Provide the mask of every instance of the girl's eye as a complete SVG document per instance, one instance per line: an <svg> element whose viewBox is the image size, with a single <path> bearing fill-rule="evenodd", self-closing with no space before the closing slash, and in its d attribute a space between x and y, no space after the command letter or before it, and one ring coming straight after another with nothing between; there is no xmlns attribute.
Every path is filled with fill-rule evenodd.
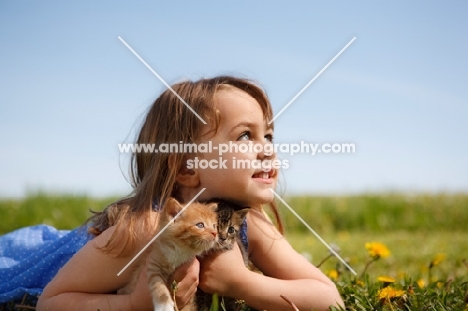
<svg viewBox="0 0 468 311"><path fill-rule="evenodd" d="M195 225L199 228L202 229L205 227L204 223L200 222Z"/></svg>
<svg viewBox="0 0 468 311"><path fill-rule="evenodd" d="M246 131L239 136L238 140L240 141L244 141L251 140L252 138L252 133L250 131ZM270 142L270 143L273 142L273 134L268 134L264 136L265 141Z"/></svg>
<svg viewBox="0 0 468 311"><path fill-rule="evenodd" d="M251 138L251 133L249 132L245 132L241 134L238 139L240 141L250 140Z"/></svg>

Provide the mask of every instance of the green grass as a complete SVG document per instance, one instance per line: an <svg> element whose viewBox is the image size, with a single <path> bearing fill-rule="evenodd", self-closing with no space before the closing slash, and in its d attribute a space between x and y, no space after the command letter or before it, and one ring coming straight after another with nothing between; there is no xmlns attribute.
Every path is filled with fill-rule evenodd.
<svg viewBox="0 0 468 311"><path fill-rule="evenodd" d="M325 240L340 247L340 256L357 272L357 276L352 275L337 258L331 257L320 267L325 273L336 276L335 281L342 295L348 310L468 310L468 207L468 194L432 194L416 195L387 194L385 195L367 195L343 197L297 197L287 199L288 204ZM286 208L282 208L282 216L287 227L286 237L297 251L301 252L316 265L329 255L328 249ZM394 288L402 291L402 296L389 299L379 299L378 295L383 286L382 282L378 281L378 276L388 276L395 279ZM373 241L381 242L386 245L391 254L388 258L380 258L373 262L364 244ZM430 265L438 254L443 254L446 258L436 265ZM362 274L368 262L371 262L364 275Z"/></svg>
<svg viewBox="0 0 468 311"><path fill-rule="evenodd" d="M286 200L289 205L314 229L321 232L334 231L365 231L375 233L403 230L410 232L418 231L449 230L466 231L468 220L468 194L427 194L415 195L386 194L380 195L343 196L339 197L293 197ZM289 230L303 232L307 230L285 207L282 216Z"/></svg>
<svg viewBox="0 0 468 311"><path fill-rule="evenodd" d="M371 280L377 281L377 277L385 275L398 279L410 277L416 280L423 279L427 280L428 274L428 268L431 262L437 254L444 254L446 258L433 270L432 277L439 279L444 279L448 277L462 277L468 275L468 269L462 261L468 258L468 232L441 232L428 233L414 232L410 234L403 231L395 231L382 234L372 235L356 232L341 232L332 235L328 234L321 237L327 241L337 245L341 248L339 255L359 274L364 268L365 264L369 259L368 253L364 246L366 242L378 241L386 245L392 254L387 258L381 258L370 266L367 272ZM295 234L287 234L287 238L296 250L310 258L313 263L317 265L329 254L328 250L311 234ZM350 274L337 258L329 258L321 267L322 271L327 272L339 266L339 270L346 274Z"/></svg>
<svg viewBox="0 0 468 311"><path fill-rule="evenodd" d="M379 263L378 267L373 267L376 275L387 275L395 277L404 275L421 276L427 270L427 266L436 254L444 253L448 259L440 268L445 275L464 276L468 271L461 260L468 259L468 194L455 194L419 195L407 196L395 194L387 195L369 195L342 197L293 197L286 201L326 242L338 245L341 249L340 256L347 259L352 267L359 271L365 265L367 253L364 247L365 242L378 241L387 245L391 252L391 256ZM328 253L328 249L286 208L281 206L281 214L286 226L286 236L295 249L307 255L317 265ZM322 266L324 270L332 269L335 263L331 260Z"/></svg>
<svg viewBox="0 0 468 311"><path fill-rule="evenodd" d="M339 253L358 274L358 278L353 275L334 257L329 258L320 268L326 273L338 271L338 276L335 281L346 303L348 310L468 310L468 267L465 261L468 257L468 194L425 194L413 195L393 194L328 197L292 197L285 200L325 241L338 245L340 249ZM97 199L83 196L54 195L39 193L20 200L8 199L0 199L0 213L5 221L0 222L0 235L21 227L43 223L52 225L60 229L70 229L81 225L91 214L89 210L101 210L116 198ZM328 251L284 205L280 210L286 229L286 237L297 251L303 254L316 264L329 255ZM388 258L381 258L370 264L364 276L360 276L365 266L371 259L364 245L372 241L382 242L387 246L391 254ZM389 276L395 279L394 287L405 291L403 296L381 301L377 296L383 285L376 279L380 276ZM430 264L436 255L442 253L446 259L430 269ZM425 281L425 287L418 286L417 281Z"/></svg>
<svg viewBox="0 0 468 311"><path fill-rule="evenodd" d="M24 199L0 199L0 213L5 221L0 222L0 235L25 226L40 224L46 224L54 226L59 229L72 229L84 223L88 217L92 215L90 210L100 211L108 204L114 201L115 198L96 199L85 196L55 195L41 193L37 193L29 196Z"/></svg>

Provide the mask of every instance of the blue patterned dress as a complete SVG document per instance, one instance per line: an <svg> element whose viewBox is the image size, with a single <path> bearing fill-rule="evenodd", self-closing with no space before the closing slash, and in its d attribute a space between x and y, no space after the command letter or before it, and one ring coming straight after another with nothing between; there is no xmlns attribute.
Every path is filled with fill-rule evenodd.
<svg viewBox="0 0 468 311"><path fill-rule="evenodd" d="M44 225L35 226L22 228L2 236L0 236L0 307L5 303L11 301L20 301L27 294L33 296L40 295L47 284L64 264L93 237L91 234L87 233L87 227L82 227L72 230L58 230L50 226Z"/></svg>

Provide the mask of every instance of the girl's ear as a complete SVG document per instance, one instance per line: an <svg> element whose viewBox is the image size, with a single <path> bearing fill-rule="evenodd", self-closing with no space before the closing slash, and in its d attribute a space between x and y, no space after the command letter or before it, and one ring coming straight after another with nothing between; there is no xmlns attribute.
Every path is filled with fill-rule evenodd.
<svg viewBox="0 0 468 311"><path fill-rule="evenodd" d="M185 154L184 157L177 174L176 179L177 183L182 186L185 187L190 188L194 188L198 186L200 182L198 173L196 170L187 167L187 162L188 158ZM172 153L169 157L169 166L176 165L175 161L175 157Z"/></svg>

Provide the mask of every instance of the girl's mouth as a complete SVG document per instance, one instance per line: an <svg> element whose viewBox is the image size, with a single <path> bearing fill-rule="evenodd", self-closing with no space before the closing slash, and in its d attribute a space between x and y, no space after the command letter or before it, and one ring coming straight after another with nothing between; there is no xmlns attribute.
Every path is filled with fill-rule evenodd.
<svg viewBox="0 0 468 311"><path fill-rule="evenodd" d="M251 177L256 178L268 179L270 177L268 172L262 172L264 171L257 173L256 173Z"/></svg>
<svg viewBox="0 0 468 311"><path fill-rule="evenodd" d="M266 180L270 180L271 182L271 178L275 175L275 171L276 170L272 169L266 172L262 170L257 172L252 175L252 178Z"/></svg>

